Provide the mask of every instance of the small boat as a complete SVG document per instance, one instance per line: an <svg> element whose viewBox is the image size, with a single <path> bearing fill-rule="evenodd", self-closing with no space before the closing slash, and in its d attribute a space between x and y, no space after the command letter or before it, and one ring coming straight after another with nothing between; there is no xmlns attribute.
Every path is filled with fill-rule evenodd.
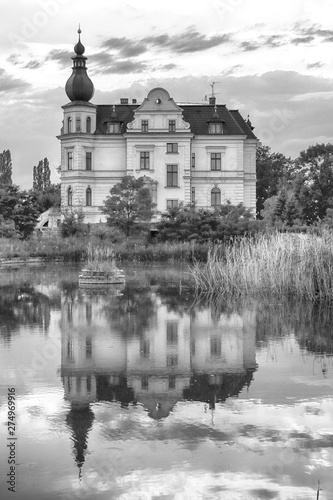
<svg viewBox="0 0 333 500"><path fill-rule="evenodd" d="M81 274L79 274L79 285L92 285L125 284L125 275L123 270L116 268L118 269L113 269L109 271L98 271L86 269L82 269Z"/></svg>

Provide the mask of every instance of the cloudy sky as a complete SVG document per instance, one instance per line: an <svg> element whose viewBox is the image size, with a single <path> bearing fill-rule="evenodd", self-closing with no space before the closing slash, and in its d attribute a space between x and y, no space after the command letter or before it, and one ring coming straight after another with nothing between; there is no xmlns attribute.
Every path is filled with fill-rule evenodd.
<svg viewBox="0 0 333 500"><path fill-rule="evenodd" d="M60 144L56 137L60 130L62 118L61 106L69 102L63 88L71 73L71 61L79 22L82 30L81 38L86 48L88 73L95 85L94 104L118 103L120 97L143 99L153 86L164 86L177 102L203 102L214 81L217 101L231 109L239 109L245 118L249 114L258 138L273 150L294 158L311 144L332 141L333 89L333 3L329 0L281 0L275 3L264 0L206 0L202 3L191 0L170 0L163 2L148 0L96 0L92 2L77 0L0 0L0 150L11 149L13 163L13 180L23 188L31 187L33 166L42 158L48 157L52 168L52 180L57 181L56 168L60 162Z"/></svg>

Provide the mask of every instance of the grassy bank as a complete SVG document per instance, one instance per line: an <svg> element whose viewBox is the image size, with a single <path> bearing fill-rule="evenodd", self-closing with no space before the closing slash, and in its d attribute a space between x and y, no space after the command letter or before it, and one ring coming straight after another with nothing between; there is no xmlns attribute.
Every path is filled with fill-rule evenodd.
<svg viewBox="0 0 333 500"><path fill-rule="evenodd" d="M27 241L12 239L0 239L0 259L10 259L14 258L25 259L38 257L49 260L60 259L67 261L78 262L86 260L89 245L95 248L99 248L107 255L108 249L112 249L117 262L143 262L158 261L193 262L193 260L204 261L207 259L208 252L211 245L207 244L181 243L152 243L148 245L136 240L131 240L118 243L110 243L107 241L102 241L98 238L89 236L62 238L56 235L44 235L40 240L34 239Z"/></svg>
<svg viewBox="0 0 333 500"><path fill-rule="evenodd" d="M254 296L263 296L272 295L280 297L288 295L312 300L333 300L333 232L325 231L321 236L313 235L300 235L275 233L271 235L261 235L252 240L242 239L224 249L224 253L221 257L218 247L214 247L209 253L206 264L196 263L191 270L198 290L213 295Z"/></svg>

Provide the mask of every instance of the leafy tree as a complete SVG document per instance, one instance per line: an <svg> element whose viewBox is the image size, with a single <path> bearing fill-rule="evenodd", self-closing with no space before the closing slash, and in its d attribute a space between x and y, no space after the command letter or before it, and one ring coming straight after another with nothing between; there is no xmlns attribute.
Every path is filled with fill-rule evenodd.
<svg viewBox="0 0 333 500"><path fill-rule="evenodd" d="M0 212L4 221L6 221L6 224L13 223L16 231L23 239L27 238L33 231L37 222L39 213L35 199L26 191L20 191L17 185L7 185L6 187L0 189Z"/></svg>
<svg viewBox="0 0 333 500"><path fill-rule="evenodd" d="M4 150L0 155L0 187L6 186L12 184L12 163L11 154L10 150Z"/></svg>
<svg viewBox="0 0 333 500"><path fill-rule="evenodd" d="M107 214L107 222L109 226L118 228L121 231L128 237L134 228L142 228L145 222L149 221L152 217L154 204L152 202L150 191L146 185L151 179L144 177L136 178L132 176L124 176L121 181L114 186L110 191L110 195L103 201L104 205L101 209L102 213Z"/></svg>
<svg viewBox="0 0 333 500"><path fill-rule="evenodd" d="M281 183L291 180L293 174L292 167L292 162L290 158L286 158L282 153L272 153L269 147L259 143L256 154L256 162L257 184L256 183L257 198L256 209L258 218L261 218L261 212L264 208L264 204L265 200L277 194Z"/></svg>
<svg viewBox="0 0 333 500"><path fill-rule="evenodd" d="M318 144L311 146L306 150L301 152L299 156L295 161L295 180L293 184L295 195L301 209L301 217L307 224L311 224L318 220L322 220L325 216L328 208L333 207L333 144Z"/></svg>
<svg viewBox="0 0 333 500"><path fill-rule="evenodd" d="M50 178L50 174L49 161L46 157L44 160L40 160L38 165L33 167L33 190L43 192L49 188L51 184Z"/></svg>
<svg viewBox="0 0 333 500"><path fill-rule="evenodd" d="M60 207L61 203L61 188L60 184L50 184L50 186L43 191L37 191L33 189L29 193L35 198L38 208L39 212L41 213L47 210L52 207Z"/></svg>

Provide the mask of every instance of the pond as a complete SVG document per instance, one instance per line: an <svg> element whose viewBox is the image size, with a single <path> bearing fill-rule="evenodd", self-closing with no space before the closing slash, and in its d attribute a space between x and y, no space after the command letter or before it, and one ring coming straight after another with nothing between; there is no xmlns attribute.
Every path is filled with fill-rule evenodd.
<svg viewBox="0 0 333 500"><path fill-rule="evenodd" d="M319 485L319 500L333 499L332 465L333 460L333 307L295 302L221 301L210 303L195 295L187 269L169 267L125 268L126 285L92 288L78 287L79 268L51 265L44 268L0 270L0 420L0 499L32 500L81 499L224 499L247 500L270 499L316 499Z"/></svg>

